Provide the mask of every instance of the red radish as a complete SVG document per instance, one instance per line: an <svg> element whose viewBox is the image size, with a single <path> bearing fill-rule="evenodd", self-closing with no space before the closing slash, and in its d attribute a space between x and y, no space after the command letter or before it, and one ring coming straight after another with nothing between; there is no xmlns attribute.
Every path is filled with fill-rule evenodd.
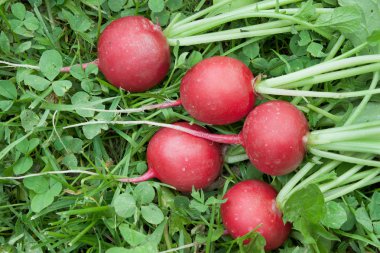
<svg viewBox="0 0 380 253"><path fill-rule="evenodd" d="M211 124L220 125L228 124L239 121L247 115L252 109L255 102L255 98L252 86L253 75L249 68L242 62L233 58L227 57L217 56L203 60L188 71L182 80L180 88L180 95L182 104L186 111L197 120Z"/></svg>
<svg viewBox="0 0 380 253"><path fill-rule="evenodd" d="M123 110L108 110L108 112L116 111L114 112L126 113L139 112L152 109L159 109L182 105L189 114L198 120L209 124L222 125L236 122L244 118L253 108L255 101L255 97L252 85L253 75L249 68L242 62L233 58L220 56L216 56L203 60L190 69L185 75L182 80L180 88L180 99L164 103Z"/></svg>
<svg viewBox="0 0 380 253"><path fill-rule="evenodd" d="M131 92L139 92L148 90L158 84L166 75L170 66L170 50L169 45L159 25L155 25L147 18L140 16L129 16L117 19L111 22L104 30L100 36L98 42L98 59L91 62L78 65L85 69L90 64L97 65L108 81L115 86ZM12 66L21 66L38 70L41 69L37 66L14 64L2 61L0 62ZM60 68L60 72L70 72L72 66Z"/></svg>
<svg viewBox="0 0 380 253"><path fill-rule="evenodd" d="M200 189L207 187L217 178L220 173L222 162L221 148L220 145L205 139L193 136L182 132L167 128L162 128L152 138L149 143L147 149L147 155L148 171L142 177L119 179L123 182L141 182L153 178L157 178L162 182L170 185L183 192L191 192L193 187ZM206 129L196 125L191 125L184 122L178 122L173 125L178 126L204 133L209 133Z"/></svg>
<svg viewBox="0 0 380 253"><path fill-rule="evenodd" d="M245 121L242 133L242 137L243 145L251 162L261 171L270 175L282 175L287 174L296 169L302 161L306 150L306 137L309 131L308 127L308 123L305 117L295 106L288 102L282 101L270 101L257 106L247 117Z"/></svg>
<svg viewBox="0 0 380 253"><path fill-rule="evenodd" d="M277 207L276 200L277 193L275 189L268 184L264 182L256 180L248 180L238 183L228 190L224 197L227 201L221 205L221 209L222 221L228 232L232 237L236 238L244 235L255 229L259 233L265 238L266 242L265 250L273 250L279 247L285 242L289 235L292 226L288 223L284 224L282 220L282 215L280 211Z"/></svg>
<svg viewBox="0 0 380 253"><path fill-rule="evenodd" d="M98 43L98 50L99 68L109 82L116 86L132 92L138 92L148 90L160 82L166 75L170 66L170 50L166 39L159 25L155 25L149 20L140 16L128 16L116 20L110 23L101 34Z"/></svg>

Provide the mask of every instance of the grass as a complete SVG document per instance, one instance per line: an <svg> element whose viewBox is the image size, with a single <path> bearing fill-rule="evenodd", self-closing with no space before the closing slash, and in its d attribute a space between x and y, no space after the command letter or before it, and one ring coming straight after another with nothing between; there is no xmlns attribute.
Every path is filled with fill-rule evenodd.
<svg viewBox="0 0 380 253"><path fill-rule="evenodd" d="M246 236L252 239L250 245L243 245L244 238L234 240L224 233L219 208L225 191L235 183L247 179L260 179L272 184L278 191L294 176L270 177L261 173L242 157L242 147L226 147L226 161L238 158L236 163L224 163L222 176L207 190L183 194L156 180L135 185L116 182L117 176L139 176L147 170L145 153L147 144L158 128L141 125L102 125L65 129L64 127L92 120L151 121L170 123L181 120L206 125L191 118L183 108L179 107L128 114L109 113L79 110L78 105L100 109L121 109L134 108L178 99L180 81L188 69L202 59L216 55L228 55L244 61L254 73L263 73L266 77L278 76L308 67L356 49L355 45L336 32L330 41L312 31L304 31L308 34L298 32L183 47L172 47L172 66L166 79L158 87L143 93L130 93L117 89L106 81L96 68L57 75L43 88L40 82L28 82L25 77L32 75L48 79L44 73L31 69L8 67L0 63L0 252L237 252L262 252L263 240L256 232ZM96 41L102 30L112 20L125 15L143 15L159 22L164 28L168 23L168 18L179 12L189 15L209 5L210 1L189 1L171 0L165 1L165 10L155 14L148 3L161 1L99 1L53 1L0 1L0 61L38 66L43 55L50 50L57 50L65 65L88 62L96 59ZM296 226L290 237L279 252L375 252L379 248L380 228L378 184L372 185L350 193L322 206L334 214L318 222L318 232L301 230ZM338 100L326 98L300 98L293 101L306 115L313 130L343 125L346 117L360 102L361 98ZM340 89L349 92L367 89L372 79L371 73L360 76L326 82L313 87L313 91L335 92ZM215 31L271 21L268 17L236 21L218 27ZM243 121L225 126L206 126L211 131L217 133L238 133L243 126ZM317 51L298 44L308 36L322 47ZM317 169L330 161L309 156L304 163L314 162ZM325 177L333 178L341 174L348 164L342 163ZM340 227L334 226L327 220L332 217L341 217ZM375 108L365 113L367 121L376 117ZM380 96L374 95L367 99L376 107ZM258 103L280 96L261 95ZM60 86L54 81L66 81L64 86ZM292 101L292 97L280 97L284 100ZM324 2L324 7L335 7Z"/></svg>

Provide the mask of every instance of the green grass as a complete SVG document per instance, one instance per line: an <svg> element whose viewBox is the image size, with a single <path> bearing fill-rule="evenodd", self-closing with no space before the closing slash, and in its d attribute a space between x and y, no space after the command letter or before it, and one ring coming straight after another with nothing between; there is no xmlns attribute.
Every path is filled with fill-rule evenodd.
<svg viewBox="0 0 380 253"><path fill-rule="evenodd" d="M240 132L244 121L224 126L208 126L191 118L183 108L179 107L128 114L107 113L79 110L80 106L102 109L117 109L136 108L179 98L179 83L187 70L202 59L217 55L226 55L238 58L247 64L254 73L270 77L281 76L328 60L340 55L362 53L370 54L373 43L357 44L341 30L331 25L331 29L320 28L323 34L328 33L331 39L324 38L318 29L228 41L181 47L172 47L172 66L166 79L154 89L143 93L127 93L110 85L96 67L82 71L78 68L70 73L53 74L49 71L10 67L0 63L0 186L0 252L216 252L262 252L263 240L256 232L245 236L252 239L250 245L243 245L244 238L234 240L224 233L219 209L223 195L233 184L246 179L259 179L270 183L279 191L295 174L278 177L263 175L247 161L242 148L235 146L226 147L226 159L221 177L206 190L183 194L155 179L138 185L116 182L118 176L139 176L147 170L146 151L147 144L158 128L144 125L96 125L79 128L62 129L68 126L92 120L145 120L170 123L182 120L206 126L212 132L230 134ZM125 15L143 15L159 22L164 28L178 12L189 15L210 5L210 1L193 1L167 0L163 12L153 13L151 4L160 4L164 1L105 1L87 0L79 1L63 0L0 1L0 61L37 66L45 58L49 63L62 59L64 66L96 60L97 37L110 21ZM376 176L370 185L325 203L321 192L309 185L303 190L323 200L320 206L306 199L302 203L302 193L289 198L290 210L285 208L287 218L295 217L295 210L312 206L321 219L310 224L307 216L297 213L297 219L305 223L296 222L290 237L278 252L376 252L380 245L380 198ZM344 125L356 107L364 111L358 115L357 122L378 120L379 95L337 100L328 98L298 98L261 95L257 103L278 98L294 102L305 113L313 130ZM351 92L376 88L375 74L367 74L317 84L308 88L313 91L336 92ZM310 176L332 161L308 154L300 171ZM260 17L239 20L219 26L211 32L275 21L271 18ZM341 162L329 172L314 179L313 183L327 183L351 168L351 164ZM320 7L337 8L335 1L317 1ZM298 17L314 24L316 19L305 14ZM30 75L46 80L29 81ZM295 8L302 6L298 3L290 6Z"/></svg>

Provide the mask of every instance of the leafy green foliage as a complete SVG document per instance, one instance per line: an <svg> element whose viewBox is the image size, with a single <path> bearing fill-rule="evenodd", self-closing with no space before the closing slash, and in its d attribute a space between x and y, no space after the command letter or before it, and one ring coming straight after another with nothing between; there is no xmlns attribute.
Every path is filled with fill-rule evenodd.
<svg viewBox="0 0 380 253"><path fill-rule="evenodd" d="M113 204L116 214L121 217L126 218L130 217L135 214L136 208L136 202L134 198L129 194L128 193L124 193L119 195L114 199Z"/></svg>
<svg viewBox="0 0 380 253"><path fill-rule="evenodd" d="M224 234L219 207L223 203L222 196L232 183L251 178L263 180L280 189L294 176L270 177L259 172L248 162L244 161L233 165L225 163L221 177L207 190L194 190L189 194L184 194L154 180L136 185L116 182L114 176L135 176L146 172L146 146L157 128L145 126L109 125L88 125L81 128L67 129L63 127L82 122L98 120L150 120L169 123L181 120L197 123L180 107L124 115L116 113L90 111L83 108L107 109L135 108L178 98L180 82L186 71L203 59L216 55L226 55L240 59L247 64L255 75L261 74L267 77L284 75L325 61L342 33L347 39L337 49L336 55L340 55L367 41L371 45L361 50L360 54L379 52L379 1L328 0L320 1L301 1L285 7L298 8L293 17L310 23L313 29L297 28L296 24L291 25L291 32L275 34L258 40L244 39L204 44L190 47L171 47L172 59L170 72L160 85L150 91L132 94L119 90L108 83L94 63L84 70L79 66L72 67L69 73L60 73L60 67L93 61L96 57L97 38L106 25L114 19L128 15L144 15L165 29L173 20L178 21L211 5L211 1L154 0L144 1L89 0L73 1L31 1L0 1L0 60L35 66L42 70L13 68L0 64L0 177L28 176L19 180L0 180L0 251L19 252L92 252L157 252L184 247L180 252L264 252L265 239L255 231L235 240ZM338 177L341 173L334 171L318 178L314 183L290 196L283 210L284 219L294 222L291 237L278 252L376 252L380 233L379 190L372 186L327 203L316 184ZM329 99L264 96L257 99L259 104L267 99L292 100L307 116L312 130L341 125L362 100L355 98L337 101ZM315 91L353 91L369 87L371 80L369 74L337 81L322 83L311 89ZM233 21L209 31L219 31L282 20L262 17ZM365 122L379 119L379 96L375 95L355 121ZM258 1L238 0L224 6L207 15L214 16ZM228 126L206 126L211 131L217 133L237 133L242 129L243 121ZM225 155L240 155L245 151L240 147L229 147ZM319 15L317 8L333 8ZM307 157L305 162L313 161L314 157ZM85 171L98 174L88 176ZM323 114L312 109L325 110ZM244 244L245 239L250 239L250 243Z"/></svg>

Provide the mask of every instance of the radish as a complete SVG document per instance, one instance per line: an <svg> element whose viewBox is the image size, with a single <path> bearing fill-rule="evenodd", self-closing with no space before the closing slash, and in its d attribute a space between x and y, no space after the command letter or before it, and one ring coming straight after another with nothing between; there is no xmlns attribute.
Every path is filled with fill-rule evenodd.
<svg viewBox="0 0 380 253"><path fill-rule="evenodd" d="M209 124L222 125L236 122L244 118L253 108L255 101L255 97L252 86L253 74L245 64L240 61L230 57L215 56L201 61L189 70L182 79L180 89L180 99L173 101L160 104L144 106L139 108L135 108L123 110L102 110L87 108L82 108L89 110L111 112L119 112L124 113L139 112L151 109L160 109L182 105L189 114L198 120Z"/></svg>
<svg viewBox="0 0 380 253"><path fill-rule="evenodd" d="M253 230L255 230L265 238L266 242L265 250L273 250L281 246L288 237L291 229L290 223L284 224L280 210L277 207L276 201L277 191L271 186L264 182L256 180L247 180L238 183L228 190L224 197L227 201L221 205L221 214L223 223L230 235L234 238L242 236ZM248 239L245 243L249 243Z"/></svg>
<svg viewBox="0 0 380 253"><path fill-rule="evenodd" d="M239 121L247 115L252 109L255 102L255 98L252 87L253 74L245 64L238 60L228 57L217 56L203 60L188 71L182 80L180 88L180 95L182 104L186 111L197 120L210 124L221 125L228 124Z"/></svg>
<svg viewBox="0 0 380 253"><path fill-rule="evenodd" d="M170 49L166 38L159 25L154 24L147 18L140 16L128 16L114 20L104 29L99 38L97 47L98 53L98 59L79 65L84 69L91 64L97 65L108 81L115 86L131 92L139 92L148 90L158 84L166 75L170 66ZM0 63L15 67L23 67L37 70L41 67L25 64L17 64L1 61ZM70 72L72 66L60 68L60 72Z"/></svg>
<svg viewBox="0 0 380 253"><path fill-rule="evenodd" d="M131 92L139 92L147 90L153 87L161 81L166 75L170 66L170 49L165 37L159 25L155 25L148 19L141 16L126 16L113 21L106 27L100 36L98 42L98 59L89 63L83 64L82 67L86 68L89 64L93 64L97 65L108 81L115 86ZM71 67L63 67L60 72L70 72Z"/></svg>
<svg viewBox="0 0 380 253"><path fill-rule="evenodd" d="M128 178L118 179L122 182L132 182L136 183L154 178L158 179L162 182L172 186L178 190L184 192L191 192L193 187L196 189L202 189L210 185L220 174L222 163L221 149L220 145L205 139L193 136L182 132L167 128L163 128L156 133L150 141L147 148L147 155L148 171L142 176L134 178ZM173 125L178 126L208 134L207 130L199 126L193 125L183 122L178 122Z"/></svg>
<svg viewBox="0 0 380 253"><path fill-rule="evenodd" d="M166 75L170 66L170 52L168 43L159 25L155 25L149 20L140 16L130 16L116 19L108 25L99 37L98 46L98 60L99 68L109 82L116 86L132 92L138 92L148 90L160 82Z"/></svg>
<svg viewBox="0 0 380 253"><path fill-rule="evenodd" d="M282 175L287 174L296 169L302 161L306 150L305 146L309 129L307 121L304 115L294 106L291 103L283 101L270 101L255 108L249 115L245 121L242 133L242 142L248 156L252 163L262 172L272 175Z"/></svg>

